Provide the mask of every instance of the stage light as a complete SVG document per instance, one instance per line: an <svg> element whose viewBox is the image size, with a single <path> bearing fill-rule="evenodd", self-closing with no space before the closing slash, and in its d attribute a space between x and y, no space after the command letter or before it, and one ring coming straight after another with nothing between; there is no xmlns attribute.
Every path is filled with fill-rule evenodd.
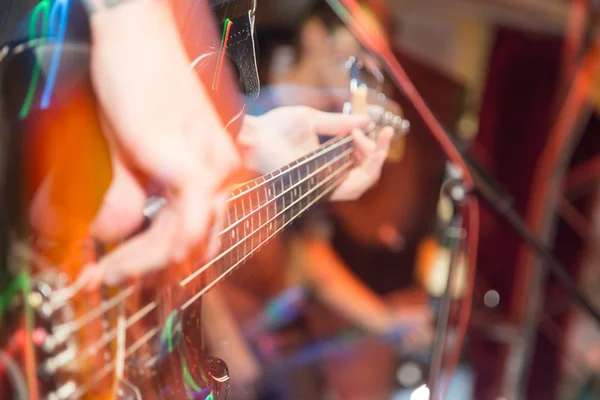
<svg viewBox="0 0 600 400"><path fill-rule="evenodd" d="M397 371L396 376L398 381L402 386L407 387L413 387L417 384L422 381L423 375L421 369L417 363L411 362L407 362L400 366Z"/></svg>

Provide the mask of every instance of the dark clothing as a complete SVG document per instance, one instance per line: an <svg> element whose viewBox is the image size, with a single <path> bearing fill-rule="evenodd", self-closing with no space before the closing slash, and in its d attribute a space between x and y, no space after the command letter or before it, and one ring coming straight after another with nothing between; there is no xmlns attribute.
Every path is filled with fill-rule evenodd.
<svg viewBox="0 0 600 400"><path fill-rule="evenodd" d="M42 11L38 14L34 32L30 32L31 19L33 16L33 9L40 4L40 0L0 0L0 44L13 41L20 42L31 38L47 36L43 34L44 15ZM77 0L67 0L63 3L67 8L67 16L65 40L89 41L90 33L87 14L81 2ZM46 16L48 25L53 22L56 30L58 29L60 13L57 13L54 21L49 21L52 8L57 5L57 0L49 2L49 14Z"/></svg>
<svg viewBox="0 0 600 400"><path fill-rule="evenodd" d="M35 6L39 2L36 0L0 0L0 44L16 39L15 35L18 29L17 27L23 20L26 16Z"/></svg>

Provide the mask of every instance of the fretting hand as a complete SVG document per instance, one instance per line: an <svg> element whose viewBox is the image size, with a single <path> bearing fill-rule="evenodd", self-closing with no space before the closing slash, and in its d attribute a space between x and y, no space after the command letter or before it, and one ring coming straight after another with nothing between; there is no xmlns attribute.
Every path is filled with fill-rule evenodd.
<svg viewBox="0 0 600 400"><path fill-rule="evenodd" d="M333 193L332 200L336 201L357 199L378 181L384 161L388 153L393 133L392 127L382 129L376 141L368 138L363 132L369 125L371 121L367 115L348 115L324 112L304 106L278 108L260 117L246 117L246 121L238 142L243 151L246 167L265 173L271 172L317 149L319 145L318 134L327 135L353 135L356 150L355 155L357 161L356 165Z"/></svg>

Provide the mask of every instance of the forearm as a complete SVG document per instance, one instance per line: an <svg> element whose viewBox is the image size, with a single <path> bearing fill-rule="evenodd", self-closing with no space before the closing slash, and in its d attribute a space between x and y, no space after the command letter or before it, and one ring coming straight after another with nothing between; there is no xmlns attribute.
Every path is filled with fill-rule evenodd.
<svg viewBox="0 0 600 400"><path fill-rule="evenodd" d="M311 240L307 245L307 255L305 260L310 282L314 285L318 297L328 305L358 325L370 330L381 331L387 330L391 320L388 308L381 298L363 284L353 275L336 255L327 243L315 240Z"/></svg>
<svg viewBox="0 0 600 400"><path fill-rule="evenodd" d="M192 62L211 51L212 46L218 41L214 27L214 18L206 0L177 0L176 4L169 0L126 0L120 2L118 6L101 9L90 14L90 23L92 34L92 54L102 54L105 59L98 63L92 63L93 68L99 63L103 69L100 78L106 80L127 72L136 75L135 79L146 81L148 86L167 86L174 87L180 82L186 81L181 87L182 91L177 102L187 102L188 106L180 110L187 115L192 115L194 120L201 121L200 126L208 133L215 135L219 132L225 132L224 128L239 111L241 107L238 89L229 68L223 68L218 90L213 89L214 70L209 66L192 68ZM234 135L237 128L234 123L228 131ZM164 109L159 109L154 117L166 114ZM130 90L129 85L125 85L120 91ZM97 3L101 3L107 0L87 0ZM114 71L106 71L107 66L111 66ZM190 94L189 101L185 97L185 93ZM189 19L183 16L187 11ZM192 83L190 76L195 78Z"/></svg>

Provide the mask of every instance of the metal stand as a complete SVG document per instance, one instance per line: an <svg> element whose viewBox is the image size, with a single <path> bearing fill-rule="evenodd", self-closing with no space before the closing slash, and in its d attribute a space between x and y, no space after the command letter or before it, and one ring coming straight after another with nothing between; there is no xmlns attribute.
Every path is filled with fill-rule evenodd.
<svg viewBox="0 0 600 400"><path fill-rule="evenodd" d="M438 308L435 336L427 385L430 391L430 395L433 400L441 398L443 392L439 387L444 351L446 347L446 341L450 311L452 299L452 293L455 282L455 275L458 257L460 249L461 234L463 225L463 218L460 212L460 205L464 201L466 193L460 172L453 164L448 164L447 169L448 178L444 183L442 187L442 195L450 199L452 203L452 216L446 228L446 232L445 237L448 241L446 245L451 253L449 263L447 283Z"/></svg>

